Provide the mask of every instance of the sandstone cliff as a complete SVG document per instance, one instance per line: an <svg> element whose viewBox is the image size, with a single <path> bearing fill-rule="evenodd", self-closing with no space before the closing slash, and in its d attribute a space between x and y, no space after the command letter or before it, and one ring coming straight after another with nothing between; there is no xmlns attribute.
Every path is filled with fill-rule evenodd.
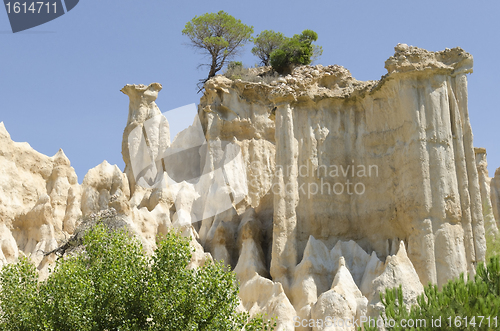
<svg viewBox="0 0 500 331"><path fill-rule="evenodd" d="M483 148L475 148L475 155L478 174L481 197L483 215L485 227L485 232L490 235L495 236L498 234L498 225L494 214L493 201L495 201L495 192L491 192L491 182L492 180L489 176L487 168L486 150Z"/></svg>
<svg viewBox="0 0 500 331"><path fill-rule="evenodd" d="M0 195L1 263L9 263L17 261L19 254L24 254L29 256L41 272L43 278L47 275L48 264L54 261L54 256L44 256L44 252L52 251L65 238L64 233L72 233L81 214L80 208L81 190L76 174L69 161L62 150L52 157L45 156L32 149L28 143L17 143L12 141L2 121L0 125L0 167L2 171L0 177Z"/></svg>
<svg viewBox="0 0 500 331"><path fill-rule="evenodd" d="M336 66L301 67L285 78L287 82L274 86L234 81L218 77L208 83L200 105L200 113L209 140L218 137L235 137L242 144L243 154L247 144L266 146L261 151L275 156L276 167L274 171L276 187L288 186L289 190L279 189L274 192L272 273L274 278L282 278L284 283L291 279L294 267L301 258L310 234L332 246L339 239L355 239L367 252L375 251L384 259L389 253L391 240L397 238L404 240L411 259L422 281L441 283L463 271L473 272L474 263L484 258L485 244L479 185L467 107L467 73L472 72L472 56L458 48L435 53L399 44L394 55L385 63L389 73L380 82L360 82L355 80L346 69ZM268 186L269 176L257 182ZM349 179L351 192L347 192Z"/></svg>
<svg viewBox="0 0 500 331"><path fill-rule="evenodd" d="M496 169L494 178L492 178L490 183L491 195L491 199L492 209L494 216L494 217L498 224L499 221L500 223L500 168Z"/></svg>
<svg viewBox="0 0 500 331"><path fill-rule="evenodd" d="M301 267L307 256L307 247L313 238L330 248L340 241L353 240L366 252L384 261L403 241L412 265L423 285L432 282L440 285L463 272L473 275L475 263L484 260L486 246L480 192L467 107L467 74L472 72L472 56L459 48L437 52L431 52L398 44L395 54L386 63L388 74L379 81L361 82L354 79L346 69L338 66L299 67L291 74L270 85L233 80L219 76L208 82L198 110L208 139L235 139L246 156L247 178L250 184L245 204L253 208L267 231L261 238L263 249L270 246L265 257L272 279L281 283L286 294L301 317L308 318L313 304L330 285L334 272L322 266L339 262L308 262L307 272ZM262 159L274 159L275 163L252 162L251 157L257 154Z"/></svg>
<svg viewBox="0 0 500 331"><path fill-rule="evenodd" d="M458 47L434 53L399 43L394 55L386 61L387 74L379 81L357 82L345 68L338 66L303 66L269 84L244 82L217 76L207 82L193 124L171 141L168 122L154 103L162 87L158 84L125 86L122 90L130 99L128 119L123 136L122 153L126 166L124 172L105 161L89 171L81 185L62 150L53 157L42 156L25 143L14 143L1 123L0 132L0 215L1 263L15 262L20 254L31 255L44 277L55 255L43 255L65 243L83 221L110 214L137 234L148 251L154 249L156 236L174 227L181 229L196 250L191 265L195 267L212 258L223 260L236 274L241 284L241 307L253 313L266 313L278 317L278 330L294 330L297 320L375 316L382 307L378 299L381 290L403 284L406 302L413 302L428 281L440 285L463 272L473 275L476 263L485 259L485 228L496 232L500 199L499 169L491 183L486 170L485 150L473 148L467 104L467 74L472 72L472 56ZM296 330L328 329L306 324L299 325Z"/></svg>

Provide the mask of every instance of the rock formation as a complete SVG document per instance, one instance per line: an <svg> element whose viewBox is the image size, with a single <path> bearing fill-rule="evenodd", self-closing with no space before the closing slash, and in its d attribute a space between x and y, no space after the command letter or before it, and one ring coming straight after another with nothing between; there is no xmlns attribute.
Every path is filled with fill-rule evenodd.
<svg viewBox="0 0 500 331"><path fill-rule="evenodd" d="M17 143L12 141L2 121L0 125L0 167L2 171L0 177L0 229L1 251L0 259L3 263L16 261L20 253L29 256L40 271L42 278L47 276L48 264L54 261L54 256L44 256L44 252L50 251L57 247L59 242L65 239L65 233L71 234L76 227L76 223L81 214L80 207L81 193L76 174L64 152L60 149L52 158L37 152L27 143Z"/></svg>
<svg viewBox="0 0 500 331"><path fill-rule="evenodd" d="M484 222L485 229L486 233L495 236L498 232L498 225L494 216L492 202L494 198L490 188L491 183L491 179L489 176L487 167L486 150L485 148L474 148L475 156L481 195L482 207Z"/></svg>
<svg viewBox="0 0 500 331"><path fill-rule="evenodd" d="M122 153L126 165L124 171L130 183L131 193L134 193L135 183L134 166L136 171L142 171L147 172L142 177L146 182L154 180L162 165L157 163L159 153L170 145L170 133L168 123L161 114L161 113L155 102L159 92L162 88L161 84L153 83L148 86L142 85L127 85L121 90L124 94L128 95L130 100L129 113L126 126L123 134ZM139 168L145 163L150 167L143 169ZM134 159L135 164L129 160ZM161 168L161 172L165 169Z"/></svg>
<svg viewBox="0 0 500 331"><path fill-rule="evenodd" d="M400 239L407 245L408 260L423 285L432 282L441 286L449 279L465 272L473 275L476 262L484 260L486 245L479 183L467 106L467 74L472 72L472 56L459 48L434 53L401 44L395 48L395 55L386 62L388 74L379 81L360 82L354 79L346 69L338 66L299 67L290 75L270 84L235 81L219 76L207 82L199 108L199 113L208 141L220 137L236 140L245 155L255 153L246 146L260 146L260 153L276 161L263 170L255 173L249 191L260 192L259 199L246 197L244 202L256 209L256 215L265 225L270 223L272 206L272 230L268 229L262 246L272 279L280 282L300 317L308 318L313 304L328 288L333 276L321 257L338 242L353 240L368 254L384 261L398 248ZM273 196L272 202L261 207L251 203L265 198L270 192ZM312 260L309 253L314 245L311 237L325 245L324 250L315 248ZM246 160L247 175L256 165ZM345 256L356 254L346 251Z"/></svg>
<svg viewBox="0 0 500 331"><path fill-rule="evenodd" d="M241 308L253 313L265 313L278 318L278 330L332 330L336 327L312 325L308 321L330 318L357 319L365 315L376 316L380 310L379 293L387 287L403 285L406 303L412 303L428 282L441 285L463 272L473 275L476 263L485 259L485 228L493 232L500 205L500 169L491 183L491 200L489 205L485 152L473 148L467 104L467 74L472 72L472 56L458 47L434 53L399 43L385 65L389 72L378 81L358 82L345 68L338 66L303 66L269 84L248 82L217 76L207 82L193 124L171 141L168 122L155 103L162 85L126 85L122 90L130 99L128 119L123 136L122 153L126 165L124 173L106 161L89 171L80 186L68 160L60 150L54 157L40 155L25 143L14 143L0 123L0 214L1 264L15 262L20 254L30 254L45 278L55 254L45 254L58 248L89 220L110 213L140 238L148 251L154 249L156 236L176 227L189 237L195 250L190 267L196 267L213 258L224 261L235 272L240 283Z"/></svg>
<svg viewBox="0 0 500 331"><path fill-rule="evenodd" d="M106 160L95 168L89 170L84 179L82 185L82 190L81 209L83 216L88 216L93 213L110 208L114 208L119 214L129 214L129 206L130 194L128 181L126 176L116 165L112 166Z"/></svg>
<svg viewBox="0 0 500 331"><path fill-rule="evenodd" d="M326 321L328 317L339 320L346 322L353 319L359 321L362 316L366 316L368 300L362 294L355 283L350 272L346 267L344 258L340 257L339 264L331 289L323 293L314 304L311 315L312 319L322 321ZM351 330L357 330L354 323L351 323L351 328L347 325L340 326L313 327L313 330L337 330L344 329Z"/></svg>
<svg viewBox="0 0 500 331"><path fill-rule="evenodd" d="M243 144L252 140L264 145L269 142L276 146L275 159L273 242L271 273L273 279L282 279L284 284L292 278L294 266L301 259L310 235L332 246L338 240L356 240L367 252L375 251L382 259L389 255L391 240L399 238L408 243L408 254L423 283L430 281L440 284L464 271L472 273L476 262L484 259L485 246L480 194L467 106L467 73L472 72L472 56L458 48L435 53L399 44L394 55L385 63L389 73L380 81L361 82L355 80L346 69L336 66L301 67L285 78L287 83L269 85L230 80L220 76L208 82L199 110L208 138L231 135ZM441 247L436 248L435 239L439 239ZM262 152L272 153L270 148ZM267 185L267 177L261 181Z"/></svg>
<svg viewBox="0 0 500 331"><path fill-rule="evenodd" d="M494 178L492 178L490 183L491 197L492 210L494 215L494 217L498 224L499 221L500 223L500 168L496 168L495 174Z"/></svg>

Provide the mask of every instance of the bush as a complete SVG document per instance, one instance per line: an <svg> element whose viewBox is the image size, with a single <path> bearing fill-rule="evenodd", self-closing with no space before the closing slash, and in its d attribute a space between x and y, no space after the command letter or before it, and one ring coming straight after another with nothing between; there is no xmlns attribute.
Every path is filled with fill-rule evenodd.
<svg viewBox="0 0 500 331"><path fill-rule="evenodd" d="M164 330L240 330L248 321L248 314L239 313L235 310L239 302L237 284L233 273L225 271L223 265L216 263L209 263L198 269L187 269L191 256L191 250L187 239L171 233L163 237L152 257L144 256L140 243L123 230L111 231L100 224L85 234L83 241L85 250L81 253L59 259L52 274L46 281L39 283L35 267L24 257L19 263L5 266L0 276L0 329L14 331L63 330L67 331L136 330L159 331ZM256 330L263 329L270 323L260 319L255 319L248 323Z"/></svg>
<svg viewBox="0 0 500 331"><path fill-rule="evenodd" d="M283 73L292 70L294 65L307 65L312 62L311 57L318 56L322 53L322 49L319 47L315 48L312 42L316 41L318 37L317 33L311 30L305 30L299 35L295 35L291 38L286 38L286 39L279 48L273 51L270 56L270 63L274 70Z"/></svg>
<svg viewBox="0 0 500 331"><path fill-rule="evenodd" d="M238 79L242 79L243 75L247 74L248 69L247 71L243 66L242 62L238 61L233 61L228 64L227 69L223 76L225 76L233 80Z"/></svg>
<svg viewBox="0 0 500 331"><path fill-rule="evenodd" d="M485 330L500 329L500 323L498 314L500 310L500 269L499 256L491 258L486 268L481 262L476 269L477 273L474 280L464 281L463 273L458 279L451 280L439 291L436 285L429 284L417 299L418 305L414 305L409 309L404 305L402 288L386 289L385 295L381 294L381 299L386 311L382 317L385 321L392 319L396 322L394 327L386 327L387 330ZM416 321L421 320L420 327L406 328L400 327L402 319ZM376 330L372 328L365 324L365 330ZM441 325L437 326L438 319ZM423 323L425 319L425 328Z"/></svg>

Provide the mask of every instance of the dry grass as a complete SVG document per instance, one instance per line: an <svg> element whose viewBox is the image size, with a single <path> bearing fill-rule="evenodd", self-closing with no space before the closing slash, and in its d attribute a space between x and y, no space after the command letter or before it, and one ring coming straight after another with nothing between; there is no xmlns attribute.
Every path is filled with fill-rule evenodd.
<svg viewBox="0 0 500 331"><path fill-rule="evenodd" d="M246 82L250 82L257 83L259 82L270 85L271 82L276 80L279 76L279 74L275 72L269 67L246 68L242 66L238 65L229 68L222 74L229 79L235 80L239 79Z"/></svg>

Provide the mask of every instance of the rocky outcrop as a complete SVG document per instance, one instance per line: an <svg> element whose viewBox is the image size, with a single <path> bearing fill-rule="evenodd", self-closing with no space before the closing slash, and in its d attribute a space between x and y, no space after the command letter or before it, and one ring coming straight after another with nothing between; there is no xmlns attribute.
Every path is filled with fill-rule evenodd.
<svg viewBox="0 0 500 331"><path fill-rule="evenodd" d="M147 252L154 250L157 236L175 227L190 237L194 252L190 267L194 268L213 258L224 261L228 269L234 269L240 283L241 307L253 314L262 313L277 317L279 330L304 330L328 330L333 328L300 322L330 318L357 319L366 315L374 316L380 311L379 292L402 284L407 305L413 303L428 282L441 285L464 272L473 275L476 263L485 258L485 228L494 232L500 204L500 169L489 185L483 149L474 150L467 106L467 74L472 72L472 56L458 47L434 53L399 43L394 55L386 61L387 74L378 81L357 82L346 68L338 66L303 66L269 84L245 82L217 76L208 81L193 124L171 141L168 122L155 103L162 85L126 85L122 90L130 99L129 114L123 136L122 153L126 165L124 173L106 161L89 171L80 186L68 160L60 150L54 157L40 155L25 143L13 143L4 127L0 125L0 214L1 264L15 262L20 254L30 254L43 275L56 256L47 252L58 252L70 238L76 238L87 221L110 215L139 237Z"/></svg>
<svg viewBox="0 0 500 331"><path fill-rule="evenodd" d="M66 235L74 231L77 219L81 215L80 208L80 189L74 169L70 166L70 162L61 149L52 158L37 152L27 143L17 143L12 141L2 121L0 125L0 167L2 171L0 177L0 217L1 251L0 260L4 262L15 262L20 253L30 256L32 260L40 271L42 277L46 277L49 263L54 261L53 256L44 256L44 252L48 252L58 246L58 241L62 241Z"/></svg>
<svg viewBox="0 0 500 331"><path fill-rule="evenodd" d="M339 272L339 265L346 269L349 277L358 289L361 285L370 257L357 243L351 240L347 242L339 241L330 251L321 240L317 240L312 236L310 236L308 243L304 252L303 259L295 268L294 280L291 292L292 301L301 320L317 319L311 315L313 306L321 295L333 287L332 283L336 284L335 280ZM307 327L298 327L297 330L311 330ZM338 318L344 318L341 316L335 316Z"/></svg>
<svg viewBox="0 0 500 331"><path fill-rule="evenodd" d="M240 296L243 308L251 314L263 314L270 316L278 317L276 330L294 330L294 319L296 312L285 293L280 282L275 282L265 277L268 273L264 264L262 251L259 245L255 243L254 238L248 238L243 240L240 255L237 266L234 270L240 283Z"/></svg>
<svg viewBox="0 0 500 331"><path fill-rule="evenodd" d="M417 303L416 297L424 292L423 286L415 269L411 261L408 257L404 243L401 240L396 254L387 257L382 273L371 281L371 292L367 297L369 302L367 308L367 315L376 318L383 310L383 306L380 301L380 293L384 293L386 288L394 288L402 285L404 303L407 307Z"/></svg>
<svg viewBox="0 0 500 331"><path fill-rule="evenodd" d="M268 84L233 81L219 75L207 83L205 94L201 101L199 113L208 137L231 136L243 145L248 141L267 142L276 145L274 179L272 189L274 210L272 253L266 257L271 260L271 277L282 282L286 293L293 277L295 265L303 256L310 235L331 247L339 240L354 240L369 252L375 251L382 259L389 255L392 241L399 238L407 243L409 256L423 284L433 282L441 285L461 272L474 273L475 263L484 259L485 245L480 193L467 106L467 74L472 72L472 56L459 48L437 52L432 52L399 44L394 55L386 63L388 74L379 81L360 82L354 79L346 69L338 66L299 67L279 83Z"/></svg>
<svg viewBox="0 0 500 331"><path fill-rule="evenodd" d="M162 88L161 84L157 83L153 83L147 86L143 85L126 85L121 91L128 96L130 100L129 107L129 112L126 126L123 134L122 151L122 155L126 165L124 172L127 176L130 186L130 191L132 195L135 191L136 177L143 178L142 186L151 186L159 174L163 174L164 166L161 162L161 154L170 144L170 132L168 123L165 118L161 113L155 102L159 92Z"/></svg>
<svg viewBox="0 0 500 331"><path fill-rule="evenodd" d="M486 148L475 148L475 157L478 174L482 205L482 209L485 229L486 233L491 235L496 236L498 232L498 225L494 217L492 202L494 198L490 188L491 183L491 179L489 176L487 167L488 165L486 157Z"/></svg>
<svg viewBox="0 0 500 331"><path fill-rule="evenodd" d="M106 161L94 168L89 170L84 179L82 185L82 191L81 208L83 216L88 216L93 213L108 209L113 208L120 214L129 214L130 205L129 207L130 194L128 181L126 175L115 165L111 165Z"/></svg>
<svg viewBox="0 0 500 331"><path fill-rule="evenodd" d="M272 222L272 233L268 232L261 245L272 279L280 282L301 318L310 316L312 306L331 284L335 271L334 262L325 262L328 250L339 242L352 240L364 251L366 264L359 287L364 288L364 295L370 297L385 260L397 251L401 240L406 244L404 265L410 265L421 284L435 283L441 286L464 271L473 276L476 262L484 260L486 245L478 171L476 166L467 106L467 74L472 72L472 56L459 48L433 52L401 44L395 48L395 54L386 63L388 74L379 81L360 82L353 78L345 68L338 66L298 67L289 75L269 84L232 80L218 76L207 82L199 108L199 115L208 141L221 137L235 141L242 149L242 155L252 155L247 146L262 146L259 152L276 161L262 171L253 172L253 184L249 189L259 198L245 197L246 205L256 201L270 201L263 211L260 205L251 204L263 225ZM359 282L360 275L350 270L354 280ZM247 173L252 173L252 164L246 163ZM270 193L273 197L272 202L265 197Z"/></svg>
<svg viewBox="0 0 500 331"><path fill-rule="evenodd" d="M366 316L368 300L364 297L354 281L351 274L345 265L345 261L342 256L339 260L339 266L334 279L331 289L323 293L314 304L311 311L311 316L313 320L320 321L328 321L327 318L337 321L342 320L342 326L335 325L322 327L317 325L311 329L316 330L357 330L356 325L360 325L361 316ZM358 321L358 323L354 323L350 321Z"/></svg>
<svg viewBox="0 0 500 331"><path fill-rule="evenodd" d="M497 168L495 172L495 176L491 179L490 186L492 210L494 217L497 222L497 225L500 221L500 168Z"/></svg>

